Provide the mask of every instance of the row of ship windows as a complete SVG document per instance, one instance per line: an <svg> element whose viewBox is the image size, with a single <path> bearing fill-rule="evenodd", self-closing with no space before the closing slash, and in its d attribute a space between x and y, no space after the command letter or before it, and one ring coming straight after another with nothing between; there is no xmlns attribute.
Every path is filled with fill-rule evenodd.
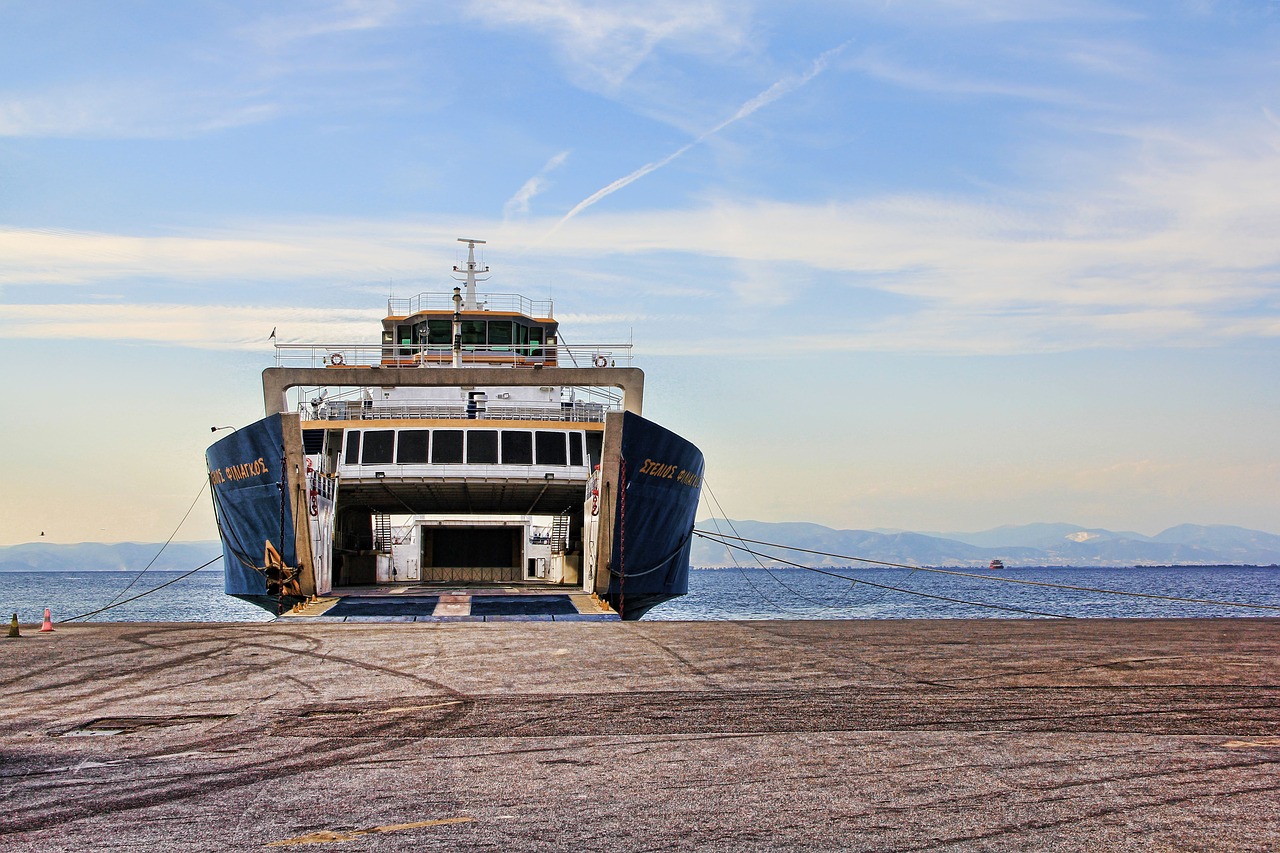
<svg viewBox="0 0 1280 853"><path fill-rule="evenodd" d="M403 429L399 430L347 430L345 438L344 462L348 465L397 464L477 464L579 466L585 465L583 433L547 430Z"/></svg>

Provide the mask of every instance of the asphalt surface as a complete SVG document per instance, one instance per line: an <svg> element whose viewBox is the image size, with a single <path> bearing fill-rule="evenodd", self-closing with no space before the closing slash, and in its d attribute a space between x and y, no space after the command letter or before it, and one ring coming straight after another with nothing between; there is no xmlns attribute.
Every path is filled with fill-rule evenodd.
<svg viewBox="0 0 1280 853"><path fill-rule="evenodd" d="M0 850L265 850L294 846L317 850L871 850L1254 851L1280 850L1280 619L1198 620L990 620L688 623L128 624L68 626L0 642Z"/></svg>

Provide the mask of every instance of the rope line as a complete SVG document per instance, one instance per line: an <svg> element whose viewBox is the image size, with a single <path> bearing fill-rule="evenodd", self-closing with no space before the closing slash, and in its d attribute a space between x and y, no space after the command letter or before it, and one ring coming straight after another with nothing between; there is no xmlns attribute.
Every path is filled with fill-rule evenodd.
<svg viewBox="0 0 1280 853"><path fill-rule="evenodd" d="M163 553L179 532L202 495L209 484L207 476L203 481L200 489L177 525L160 548L142 570L135 574L126 586L115 594L102 609L110 608L119 598L131 589L140 578L150 569Z"/></svg>
<svg viewBox="0 0 1280 853"><path fill-rule="evenodd" d="M70 622L103 612L139 599L186 578L222 559L221 554L198 567L145 592L139 594L125 600L113 603L101 608L60 621L60 623Z"/></svg>
<svg viewBox="0 0 1280 853"><path fill-rule="evenodd" d="M792 588L775 575L757 556L755 560L757 564L772 580L792 595L819 608L833 610L847 606L842 604L830 604L809 597ZM737 561L729 545L721 542L742 577L763 601L784 613L803 614L804 611L790 609L773 600L760 589ZM709 483L704 479L703 484L715 505L716 510L735 535L727 538L740 539L732 522L725 513ZM713 512L711 520L716 526L719 535L719 520ZM700 531L692 530L691 535ZM883 598L884 592L879 596Z"/></svg>
<svg viewBox="0 0 1280 853"><path fill-rule="evenodd" d="M908 568L918 571L1040 587L1162 600L1176 602L1280 611L1280 606L1191 598L1157 594L1088 587L958 571L907 565L808 549L736 536L730 537L723 534L696 530L694 534L729 547L737 547L721 540L727 539L781 549L895 568ZM821 571L814 568L801 565L766 554L760 556L812 571ZM860 583L871 583L860 578L845 578Z"/></svg>
<svg viewBox="0 0 1280 853"><path fill-rule="evenodd" d="M916 596L977 607L1046 617L1067 619L1076 618L1067 615L974 601L928 593L877 583L860 578L856 578L804 565L749 549L744 546L721 541L720 544L797 568L816 573L882 589L895 591ZM713 538L704 533L697 532L705 538Z"/></svg>

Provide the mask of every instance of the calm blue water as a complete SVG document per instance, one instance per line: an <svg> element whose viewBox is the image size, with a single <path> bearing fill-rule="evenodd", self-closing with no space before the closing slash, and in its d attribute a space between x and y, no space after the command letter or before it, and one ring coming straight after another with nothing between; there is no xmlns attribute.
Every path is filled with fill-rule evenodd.
<svg viewBox="0 0 1280 853"><path fill-rule="evenodd" d="M137 571L113 572L0 572L0 616L6 624L14 611L22 623L39 623L46 607L51 608L53 621L57 622L107 605L139 575ZM269 621L273 616L260 608L224 594L221 569L212 571L200 571L142 598L93 616L84 621L227 621L250 622ZM154 588L183 574L175 571L149 571L140 577L120 598L125 599Z"/></svg>
<svg viewBox="0 0 1280 853"><path fill-rule="evenodd" d="M1029 614L926 598L910 593L922 593L1012 608L1077 617L1165 617L1280 616L1280 610L1261 610L1163 601L1002 583L986 577L966 578L897 569L837 569L833 571L859 580L858 584L797 569L754 569L692 570L688 595L652 609L646 620L972 618L1024 618ZM1193 568L1088 568L1010 569L990 575L1068 585L1268 605L1280 608L1280 568L1197 567ZM0 618L16 612L23 623L40 622L45 607L51 608L56 622L106 605L134 579L136 572L0 572ZM222 593L222 571L201 571L143 598L91 617L92 621L267 621L272 614ZM120 598L127 598L180 576L180 572L147 572ZM881 589L869 584L898 587L909 592Z"/></svg>
<svg viewBox="0 0 1280 853"><path fill-rule="evenodd" d="M910 593L920 593L1042 613L1078 617L1138 618L1245 616L1280 616L1280 610L1261 610L1193 604L1019 585L992 580L988 575L1075 586L1280 606L1280 569L1227 567L1187 568L1102 568L1008 569L1002 572L975 571L979 579L899 569L831 569L835 573L870 583L856 583L795 568L693 570L688 595L656 606L645 618L660 620L762 619L1024 618L1035 615L927 598ZM910 592L881 589L869 584L901 588Z"/></svg>

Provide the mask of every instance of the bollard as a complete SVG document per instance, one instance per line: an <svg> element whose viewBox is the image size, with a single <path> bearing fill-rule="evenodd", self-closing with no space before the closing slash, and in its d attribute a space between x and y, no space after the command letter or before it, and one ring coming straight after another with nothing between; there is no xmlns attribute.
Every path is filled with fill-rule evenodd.
<svg viewBox="0 0 1280 853"><path fill-rule="evenodd" d="M14 613L9 627L7 637L10 638L16 638L21 636L20 633L18 620L16 612Z"/></svg>

